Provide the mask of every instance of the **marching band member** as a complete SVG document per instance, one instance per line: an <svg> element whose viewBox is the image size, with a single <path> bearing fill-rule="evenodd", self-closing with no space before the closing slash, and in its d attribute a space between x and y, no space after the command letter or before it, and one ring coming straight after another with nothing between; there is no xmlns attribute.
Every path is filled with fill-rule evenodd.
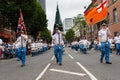
<svg viewBox="0 0 120 80"><path fill-rule="evenodd" d="M103 22L101 30L98 32L99 42L100 45L101 43L101 54L100 61L102 64L103 60L103 59L105 55L106 64L112 64L109 59L110 53L110 43L108 41L108 37L112 35L111 34L108 28L107 29L107 25L104 23Z"/></svg>
<svg viewBox="0 0 120 80"><path fill-rule="evenodd" d="M52 38L53 40L52 39L52 44L54 44L54 53L56 60L57 63L59 63L59 65L62 65L62 60L63 50L63 46L64 44L62 34L59 30L57 26L56 31L56 33L54 34Z"/></svg>
<svg viewBox="0 0 120 80"><path fill-rule="evenodd" d="M20 35L17 39L14 44L15 46L17 43L18 49L17 53L18 51L17 55L18 53L18 58L20 59L22 63L21 67L24 67L25 66L26 58L26 46L28 38L27 35L24 34L24 31L21 30L21 34Z"/></svg>

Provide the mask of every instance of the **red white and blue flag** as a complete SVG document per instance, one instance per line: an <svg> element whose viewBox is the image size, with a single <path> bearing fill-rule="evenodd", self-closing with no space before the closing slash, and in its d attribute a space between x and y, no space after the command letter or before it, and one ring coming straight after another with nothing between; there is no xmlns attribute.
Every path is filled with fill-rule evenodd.
<svg viewBox="0 0 120 80"><path fill-rule="evenodd" d="M26 34L26 30L23 17L21 8L20 10L20 14L18 22L17 32L18 34L21 30L25 30L24 31Z"/></svg>

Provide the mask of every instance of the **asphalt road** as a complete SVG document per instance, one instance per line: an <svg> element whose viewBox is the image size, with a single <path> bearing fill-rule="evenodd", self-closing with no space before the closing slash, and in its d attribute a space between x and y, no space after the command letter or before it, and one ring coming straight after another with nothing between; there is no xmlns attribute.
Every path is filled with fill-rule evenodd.
<svg viewBox="0 0 120 80"><path fill-rule="evenodd" d="M65 51L63 57L63 65L61 66L57 64L53 54L53 49L49 50L48 51L44 53L33 57L29 56L27 56L26 66L24 67L20 67L21 63L19 60L18 62L16 58L11 59L3 60L0 61L0 80L120 80L120 75L119 77L120 71L119 69L120 65L120 56L114 54L114 52L111 54L110 59L111 60L113 64L109 64L101 63L99 62L100 52L98 51L92 50L88 51L88 54L83 54L79 52L81 51L76 52L72 50L69 48L65 48Z"/></svg>

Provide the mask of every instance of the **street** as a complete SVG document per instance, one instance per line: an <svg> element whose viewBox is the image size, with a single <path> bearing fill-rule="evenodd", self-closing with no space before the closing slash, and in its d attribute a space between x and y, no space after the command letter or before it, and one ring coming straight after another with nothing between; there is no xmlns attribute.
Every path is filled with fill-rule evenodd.
<svg viewBox="0 0 120 80"><path fill-rule="evenodd" d="M61 65L61 66L57 64L55 58L53 54L53 49L51 49L42 54L33 57L29 56L31 55L27 56L26 66L24 67L20 67L21 63L19 60L18 62L16 58L3 60L0 61L0 80L119 80L120 78L119 73L120 75L119 65L120 67L120 56L114 54L115 52L112 53L110 57L110 59L113 64L106 64L105 62L101 63L99 62L100 52L98 51L92 50L88 51L88 54L83 54L79 52L81 51L75 52L71 49L67 47L66 46L63 56L63 65Z"/></svg>

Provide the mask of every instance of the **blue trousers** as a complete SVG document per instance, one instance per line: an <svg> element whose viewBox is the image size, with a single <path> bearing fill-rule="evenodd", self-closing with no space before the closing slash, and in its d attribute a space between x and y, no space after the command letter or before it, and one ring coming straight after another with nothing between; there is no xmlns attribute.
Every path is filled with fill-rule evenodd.
<svg viewBox="0 0 120 80"><path fill-rule="evenodd" d="M54 52L55 58L59 61L57 62L62 63L62 59L63 51L63 46L61 44L60 46L56 45L54 47Z"/></svg>
<svg viewBox="0 0 120 80"><path fill-rule="evenodd" d="M19 51L18 47L16 50L15 48L15 52L16 54L17 60L20 60L18 56L19 52Z"/></svg>
<svg viewBox="0 0 120 80"><path fill-rule="evenodd" d="M80 44L80 46L79 47L81 52L83 53L87 53L87 49L85 48L84 44Z"/></svg>
<svg viewBox="0 0 120 80"><path fill-rule="evenodd" d="M120 43L116 43L116 54L119 54L120 56Z"/></svg>
<svg viewBox="0 0 120 80"><path fill-rule="evenodd" d="M22 65L24 65L26 61L26 47L22 47L24 48L18 48L18 54L17 52L18 58L19 59L20 59L22 63Z"/></svg>
<svg viewBox="0 0 120 80"><path fill-rule="evenodd" d="M108 42L101 42L101 55L100 59L103 59L105 55L105 58L106 62L110 62L109 58L110 52L110 43Z"/></svg>

